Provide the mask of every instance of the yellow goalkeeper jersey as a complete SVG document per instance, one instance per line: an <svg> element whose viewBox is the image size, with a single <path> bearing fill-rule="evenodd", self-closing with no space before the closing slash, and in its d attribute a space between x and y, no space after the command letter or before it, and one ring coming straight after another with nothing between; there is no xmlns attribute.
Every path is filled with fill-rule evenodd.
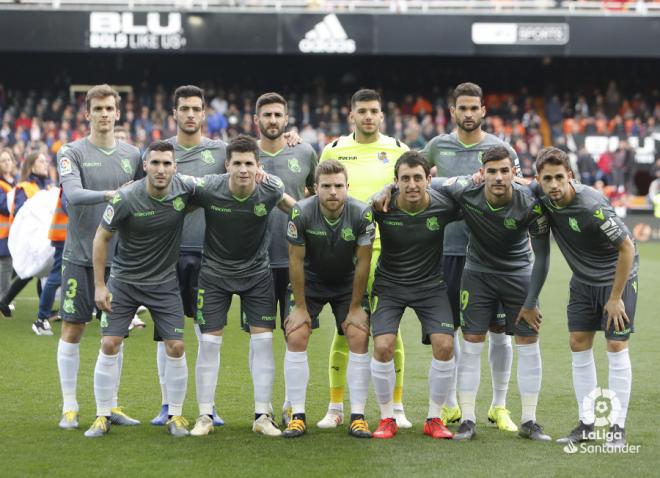
<svg viewBox="0 0 660 478"><path fill-rule="evenodd" d="M357 143L354 134L343 136L326 146L323 151L320 160L335 159L342 163L348 171L349 195L363 202L368 202L370 197L384 186L394 181L394 165L399 156L410 149L407 146L395 138L380 134L376 142L365 144Z"/></svg>

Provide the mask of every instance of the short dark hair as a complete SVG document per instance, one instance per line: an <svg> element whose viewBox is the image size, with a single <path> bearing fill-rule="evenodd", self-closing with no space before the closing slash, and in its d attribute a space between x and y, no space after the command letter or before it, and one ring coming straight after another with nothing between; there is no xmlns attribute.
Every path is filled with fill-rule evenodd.
<svg viewBox="0 0 660 478"><path fill-rule="evenodd" d="M510 151L506 147L497 145L499 146L493 146L486 150L483 155L481 161L483 166L485 166L487 162L503 160L504 159L509 159L513 168L515 165L514 160Z"/></svg>
<svg viewBox="0 0 660 478"><path fill-rule="evenodd" d="M329 159L321 162L317 167L315 171L315 181L317 184L321 175L342 174L346 177L346 182L348 182L348 174L345 166L338 161L333 159Z"/></svg>
<svg viewBox="0 0 660 478"><path fill-rule="evenodd" d="M374 90L370 89L361 89L354 93L351 99L351 108L354 108L357 102L364 101L377 101L381 104L381 98L378 92Z"/></svg>
<svg viewBox="0 0 660 478"><path fill-rule="evenodd" d="M478 97L480 99L480 103L483 103L483 94L482 90L480 86L474 83L469 82L465 82L456 86L453 92L453 99L455 104L458 98L462 96Z"/></svg>
<svg viewBox="0 0 660 478"><path fill-rule="evenodd" d="M204 90L196 86L192 85L183 85L176 88L173 98L173 106L175 110L178 106L178 100L181 98L195 97L199 97L202 101L203 106L204 108L205 102Z"/></svg>
<svg viewBox="0 0 660 478"><path fill-rule="evenodd" d="M429 163L423 155L417 151L407 151L399 157L395 164L395 178L398 178L398 174L400 166L404 164L412 168L418 166L422 166L424 170L426 176L430 176L430 170L431 168Z"/></svg>
<svg viewBox="0 0 660 478"><path fill-rule="evenodd" d="M259 162L259 148L256 140L249 136L241 134L232 139L228 145L226 149L226 155L227 161L231 161L231 157L234 152L240 153L244 153L249 152L253 153L257 162Z"/></svg>
<svg viewBox="0 0 660 478"><path fill-rule="evenodd" d="M540 172L546 164L549 164L559 166L564 166L567 171L572 172L568 156L565 152L558 148L554 147L546 147L539 152L536 159L535 165L537 173L540 174Z"/></svg>
<svg viewBox="0 0 660 478"><path fill-rule="evenodd" d="M271 104L281 104L284 106L285 112L288 110L288 106L287 102L284 97L277 93L273 92L267 92L258 97L256 104L256 113L258 114L261 107Z"/></svg>
<svg viewBox="0 0 660 478"><path fill-rule="evenodd" d="M158 140L153 142L148 146L147 151L145 158L148 158L148 156L152 151L163 152L171 152L174 157L174 145L168 141Z"/></svg>
<svg viewBox="0 0 660 478"><path fill-rule="evenodd" d="M108 97L113 97L115 100L115 108L119 110L120 96L117 91L107 84L101 84L93 87L88 90L85 98L85 102L86 110L90 113L91 103L92 99L102 99Z"/></svg>

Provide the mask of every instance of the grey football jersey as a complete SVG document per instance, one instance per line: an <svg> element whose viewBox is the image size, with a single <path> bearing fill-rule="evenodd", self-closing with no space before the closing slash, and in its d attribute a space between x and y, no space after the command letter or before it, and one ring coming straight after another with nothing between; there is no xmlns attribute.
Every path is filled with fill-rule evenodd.
<svg viewBox="0 0 660 478"><path fill-rule="evenodd" d="M448 179L443 186L437 186L437 180L432 181L432 186L453 199L461 208L464 220L470 230L465 269L478 272L527 275L531 273L533 255L529 241L529 235L538 236L548 233L548 222L540 202L528 187L513 183L513 193L511 202L506 206L494 208L489 204L485 196L485 183L475 184L469 176Z"/></svg>
<svg viewBox="0 0 660 478"><path fill-rule="evenodd" d="M450 177L475 174L482 166L481 157L485 151L494 146L503 146L508 149L514 161L517 173L520 174L519 160L516 153L510 146L491 134L487 133L481 142L473 145L465 145L459 141L456 131L451 133L437 136L428 142L421 152L431 164L431 166L435 166L439 177ZM444 246L444 255L465 256L469 237L469 231L464 222L457 222L448 226L445 231Z"/></svg>
<svg viewBox="0 0 660 478"><path fill-rule="evenodd" d="M295 245L305 246L305 278L307 282L320 282L339 293L352 291L357 246L368 246L373 242L375 235L375 228L372 211L367 205L353 198L348 197L341 215L335 222L331 222L321 213L318 196L312 196L297 203L291 211L286 234L288 242Z"/></svg>
<svg viewBox="0 0 660 478"><path fill-rule="evenodd" d="M202 177L208 174L222 174L226 172L225 164L226 156L226 144L221 140L212 140L202 136L200 144L189 148L179 145L176 141L176 137L170 137L166 141L174 145L175 159L177 163L177 172L189 176ZM204 212L200 209L186 215L181 244L181 250L201 252L204 239L205 221Z"/></svg>
<svg viewBox="0 0 660 478"><path fill-rule="evenodd" d="M193 199L193 203L203 208L205 212L206 226L202 260L202 269L207 273L220 278L240 278L252 276L269 269L267 230L268 214L283 198L284 186L281 180L272 174L268 180L258 183L252 194L248 198L238 199L233 196L229 188L229 174L208 175L198 181Z"/></svg>
<svg viewBox="0 0 660 478"><path fill-rule="evenodd" d="M418 290L435 288L443 284L441 261L443 250L443 236L446 225L458 217L458 208L450 198L430 189L430 205L424 210L413 215L396 207L398 192L393 195L388 213L374 211L374 217L380 231L381 250L375 274L375 284L402 287L413 287Z"/></svg>
<svg viewBox="0 0 660 478"><path fill-rule="evenodd" d="M618 257L618 247L627 235L635 245L635 257L630 277L636 276L639 265L639 254L633 237L628 229L617 215L608 201L601 193L590 187L572 181L576 196L570 204L562 208L557 207L542 191L538 184L533 183L532 188L539 195L548 213L549 224L560 249L577 280L590 285L599 286L611 285L614 279Z"/></svg>
<svg viewBox="0 0 660 478"><path fill-rule="evenodd" d="M127 182L143 177L143 170L139 150L133 146L118 140L114 149L106 150L96 147L87 137L65 145L59 150L57 160L61 186L65 195L70 198L70 190L75 187L81 187L86 190L100 191L115 190ZM67 236L63 253L64 260L82 266L92 267L92 244L95 233L104 212L106 201L101 198L98 203L81 205L68 204L68 217ZM110 265L115 248L114 241L109 249L108 264Z"/></svg>
<svg viewBox="0 0 660 478"><path fill-rule="evenodd" d="M301 143L293 147L287 146L275 155L260 150L260 163L265 171L278 177L284 182L285 192L298 201L305 197L305 186L313 192L315 169L318 162L316 151L308 144ZM269 215L269 223L268 228L270 239L269 252L271 267L276 268L288 267L288 250L286 238L287 216L284 212L276 208Z"/></svg>
<svg viewBox="0 0 660 478"><path fill-rule="evenodd" d="M117 252L112 262L111 277L124 282L141 285L158 285L176 278L175 266L178 258L186 207L195 188L195 183L192 178L175 175L172 179L170 190L166 197L159 199L154 198L147 193L146 177L120 189L107 205L100 226L111 232L118 231L118 239Z"/></svg>

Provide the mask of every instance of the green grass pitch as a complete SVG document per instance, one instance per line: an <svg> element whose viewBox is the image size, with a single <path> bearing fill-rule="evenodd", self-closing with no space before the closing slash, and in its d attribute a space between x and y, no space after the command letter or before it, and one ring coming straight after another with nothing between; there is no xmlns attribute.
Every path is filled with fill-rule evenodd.
<svg viewBox="0 0 660 478"><path fill-rule="evenodd" d="M83 438L83 432L94 419L93 370L99 346L98 322L92 322L82 343L78 395L81 408L81 430L64 432L57 427L62 406L55 358L60 325L54 324L55 337L36 337L29 328L38 308L32 285L18 300L14 320L0 320L0 477L46 476L71 477L121 476L125 477L212 476L452 476L580 476L657 476L659 395L657 383L657 345L660 341L660 279L660 244L641 244L640 290L636 328L630 347L633 366L633 390L626 428L629 443L640 446L637 455L566 454L558 444L533 443L499 431L487 423L486 414L491 398L490 376L486 351L483 357L481 388L477 404L478 427L475 441L467 443L433 440L421 434L428 401L427 380L431 349L420 344L420 326L413 313L408 311L401 325L406 348L405 403L409 419L415 424L412 430L401 430L394 440L358 440L347 436L346 427L324 432L314 426L324 414L328 396L326 362L334 325L327 310L323 313L321 329L314 332L309 346L311 375L307 400L308 435L295 440L265 438L252 433L252 387L247 364L248 336L239 330L235 300L224 341L216 404L227 424L208 437L172 439L163 428L148 425L161 406L151 322L147 319L148 329L133 332L126 343L119 403L144 424L138 427L113 427L109 436L94 440ZM543 382L537 418L553 439L571 430L578 417L573 391L565 314L568 292L569 269L555 247L550 275L541 298L545 320L542 330ZM185 411L192 424L197 413L194 385L196 345L190 320L186 326L189 383ZM273 406L279 410L284 394L282 362L284 347L280 330L275 335L276 376ZM602 334L594 344L600 386L607 387L607 362ZM508 401L514 420L519 421L520 411L514 361ZM371 392L367 412L372 431L378 423L378 412Z"/></svg>

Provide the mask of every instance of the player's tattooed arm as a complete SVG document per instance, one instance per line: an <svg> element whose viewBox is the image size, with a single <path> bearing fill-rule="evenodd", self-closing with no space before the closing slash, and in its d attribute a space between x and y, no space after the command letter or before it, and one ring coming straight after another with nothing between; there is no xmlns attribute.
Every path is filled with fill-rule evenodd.
<svg viewBox="0 0 660 478"><path fill-rule="evenodd" d="M112 311L110 302L111 296L107 288L105 281L105 270L109 243L113 236L114 232L109 231L99 225L93 243L93 262L95 293L95 304L98 309L108 312Z"/></svg>
<svg viewBox="0 0 660 478"><path fill-rule="evenodd" d="M287 214L289 214L296 202L294 198L285 193L284 193L283 197L278 204L277 203L278 208Z"/></svg>
<svg viewBox="0 0 660 478"><path fill-rule="evenodd" d="M626 237L618 246L618 256L614 280L611 291L610 297L604 307L604 313L608 316L606 330L609 330L613 323L615 331L621 331L625 329L630 321L625 311L625 307L622 298L624 288L633 265L635 253L635 246L630 238Z"/></svg>
<svg viewBox="0 0 660 478"><path fill-rule="evenodd" d="M372 245L366 246L358 246L356 252L356 258L357 258L354 275L351 304L345 321L344 330L349 335L348 328L353 325L368 336L369 334L369 317L366 311L362 307L362 303L369 277L372 252ZM369 343L365 343L365 352Z"/></svg>
<svg viewBox="0 0 660 478"><path fill-rule="evenodd" d="M290 281L295 301L295 306L290 310L288 315L284 322L285 333L288 335L300 328L307 325L311 329L312 323L306 306L305 295L305 281L304 270L305 246L289 244L288 248L289 252L289 271Z"/></svg>

